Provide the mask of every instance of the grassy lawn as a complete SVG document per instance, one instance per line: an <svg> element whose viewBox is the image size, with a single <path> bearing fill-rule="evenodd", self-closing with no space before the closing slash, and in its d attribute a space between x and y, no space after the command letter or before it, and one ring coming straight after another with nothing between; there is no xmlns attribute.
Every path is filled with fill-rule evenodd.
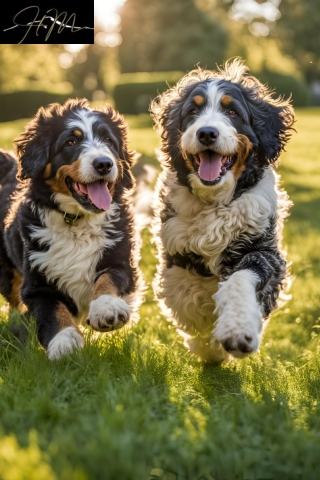
<svg viewBox="0 0 320 480"><path fill-rule="evenodd" d="M236 479L309 480L320 478L320 255L320 109L298 110L297 131L282 158L282 179L295 205L286 226L284 240L295 279L291 290L292 298L282 309L273 315L262 344L261 352L247 359L217 366L205 366L184 350L180 339L159 313L150 287L156 264L149 234L145 230L141 265L149 287L141 312L141 322L131 330L96 337L87 330L85 348L58 362L49 363L30 328L27 345L23 346L10 335L5 307L0 313L0 480L81 480L90 479L148 480L152 468L164 469L166 480L199 479L232 480ZM129 118L131 146L141 152L140 162L156 163L154 151L158 141L147 115L139 118ZM21 131L25 121L20 121L0 124L0 145L9 148L12 138ZM14 314L10 321L18 320Z"/></svg>

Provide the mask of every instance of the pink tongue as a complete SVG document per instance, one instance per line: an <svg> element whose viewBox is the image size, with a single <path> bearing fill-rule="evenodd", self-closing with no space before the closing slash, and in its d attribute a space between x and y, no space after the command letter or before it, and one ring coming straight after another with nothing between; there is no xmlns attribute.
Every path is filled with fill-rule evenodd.
<svg viewBox="0 0 320 480"><path fill-rule="evenodd" d="M199 174L200 178L207 181L211 181L215 180L219 177L222 166L222 162L223 156L213 152L208 151L204 151L199 154L200 160Z"/></svg>
<svg viewBox="0 0 320 480"><path fill-rule="evenodd" d="M90 199L94 204L97 208L104 210L108 210L110 206L112 199L107 186L107 183L102 181L97 181L92 183L86 184L87 192ZM80 188L81 190L81 184L79 184Z"/></svg>

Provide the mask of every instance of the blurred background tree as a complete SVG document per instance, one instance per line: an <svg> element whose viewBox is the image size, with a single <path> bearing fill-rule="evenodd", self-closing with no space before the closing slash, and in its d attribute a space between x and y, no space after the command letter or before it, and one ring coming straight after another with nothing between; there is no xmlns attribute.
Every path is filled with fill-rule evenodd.
<svg viewBox="0 0 320 480"><path fill-rule="evenodd" d="M294 57L302 71L304 76L309 83L320 79L320 0L282 0L280 5L281 17L276 23L274 29L275 35L279 38L282 51Z"/></svg>
<svg viewBox="0 0 320 480"><path fill-rule="evenodd" d="M147 71L184 71L189 70L200 61L209 68L214 68L216 63L220 63L225 59L228 42L228 33L225 27L199 9L193 0L163 0L159 1L141 0L128 0L121 11L122 23L122 29L121 33L123 40L119 50L120 69L123 73Z"/></svg>
<svg viewBox="0 0 320 480"><path fill-rule="evenodd" d="M316 79L320 80L320 0L223 0L220 4L224 6L230 18L246 28L242 29L246 37L251 36L261 45L261 38L267 51L270 44L274 45L278 51L276 58L278 65L272 66L280 71L289 68L286 73L292 73L292 66L294 66L297 75L303 77L310 83ZM210 12L214 14L214 7L218 0L196 0ZM250 44L250 49L255 52L254 48ZM266 54L266 58L270 60L270 56ZM283 65L283 58L287 62ZM291 63L291 68L288 63L288 59Z"/></svg>
<svg viewBox="0 0 320 480"><path fill-rule="evenodd" d="M54 85L65 81L65 73L59 63L59 56L64 50L63 45L12 45L1 45L0 52L0 92L6 92L31 88L47 87L49 84Z"/></svg>

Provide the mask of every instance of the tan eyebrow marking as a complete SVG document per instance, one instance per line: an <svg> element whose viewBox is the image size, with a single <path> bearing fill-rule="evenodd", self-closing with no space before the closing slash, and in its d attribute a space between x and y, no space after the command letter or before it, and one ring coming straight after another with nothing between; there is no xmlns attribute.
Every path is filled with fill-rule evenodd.
<svg viewBox="0 0 320 480"><path fill-rule="evenodd" d="M51 173L52 165L51 163L48 163L45 169L44 174L45 177L49 177Z"/></svg>
<svg viewBox="0 0 320 480"><path fill-rule="evenodd" d="M83 138L83 132L79 129L75 129L73 132L73 134L75 137L80 139Z"/></svg>
<svg viewBox="0 0 320 480"><path fill-rule="evenodd" d="M222 105L226 107L232 102L232 97L228 95L224 95L221 100Z"/></svg>
<svg viewBox="0 0 320 480"><path fill-rule="evenodd" d="M197 95L193 97L193 101L194 101L196 105L201 106L204 102L205 101L203 96L199 95Z"/></svg>

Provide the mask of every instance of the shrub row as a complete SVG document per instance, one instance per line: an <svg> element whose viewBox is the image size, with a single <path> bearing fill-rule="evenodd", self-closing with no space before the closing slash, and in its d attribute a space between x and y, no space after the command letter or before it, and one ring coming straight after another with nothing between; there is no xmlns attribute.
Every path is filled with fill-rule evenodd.
<svg viewBox="0 0 320 480"><path fill-rule="evenodd" d="M114 88L113 95L116 109L125 114L136 114L148 112L148 108L151 100L159 94L167 90L169 86L173 86L183 75L183 72L153 72L151 73L145 72L129 74L122 74L120 81Z"/></svg>
<svg viewBox="0 0 320 480"><path fill-rule="evenodd" d="M168 87L173 85L183 76L183 72L154 72L152 73L145 73L123 74L113 93L116 109L125 114L136 114L148 112L150 101L160 93L164 92ZM63 103L71 95L65 92L61 93L40 90L29 90L0 94L0 122L14 120L20 118L32 117L40 106L45 106L53 102ZM292 93L293 103L295 107L309 106L310 102L310 89L303 80L293 76L285 75L269 71L265 71L256 75L263 83L267 83L269 87L274 88L277 94L289 97Z"/></svg>
<svg viewBox="0 0 320 480"><path fill-rule="evenodd" d="M46 91L28 90L26 91L19 91L0 94L0 122L15 120L21 118L26 118L34 116L38 108L55 102L62 103L70 96L66 93L59 93Z"/></svg>
<svg viewBox="0 0 320 480"><path fill-rule="evenodd" d="M264 71L256 75L262 83L268 84L270 88L274 89L277 95L282 95L287 99L291 94L294 107L302 107L310 105L311 101L311 90L303 79L298 78L294 76L281 74L276 72L268 71Z"/></svg>
<svg viewBox="0 0 320 480"><path fill-rule="evenodd" d="M136 114L148 112L148 108L150 101L160 93L164 92L168 87L174 85L184 74L180 72L165 72L161 73L140 73L126 74L122 75L119 83L115 86L113 94L115 102L116 109L125 114ZM260 79L262 83L267 83L270 88L274 89L277 95L283 95L287 98L292 94L293 104L296 107L300 107L310 105L310 91L308 86L303 80L293 76L280 74L275 72L265 71L255 75Z"/></svg>

